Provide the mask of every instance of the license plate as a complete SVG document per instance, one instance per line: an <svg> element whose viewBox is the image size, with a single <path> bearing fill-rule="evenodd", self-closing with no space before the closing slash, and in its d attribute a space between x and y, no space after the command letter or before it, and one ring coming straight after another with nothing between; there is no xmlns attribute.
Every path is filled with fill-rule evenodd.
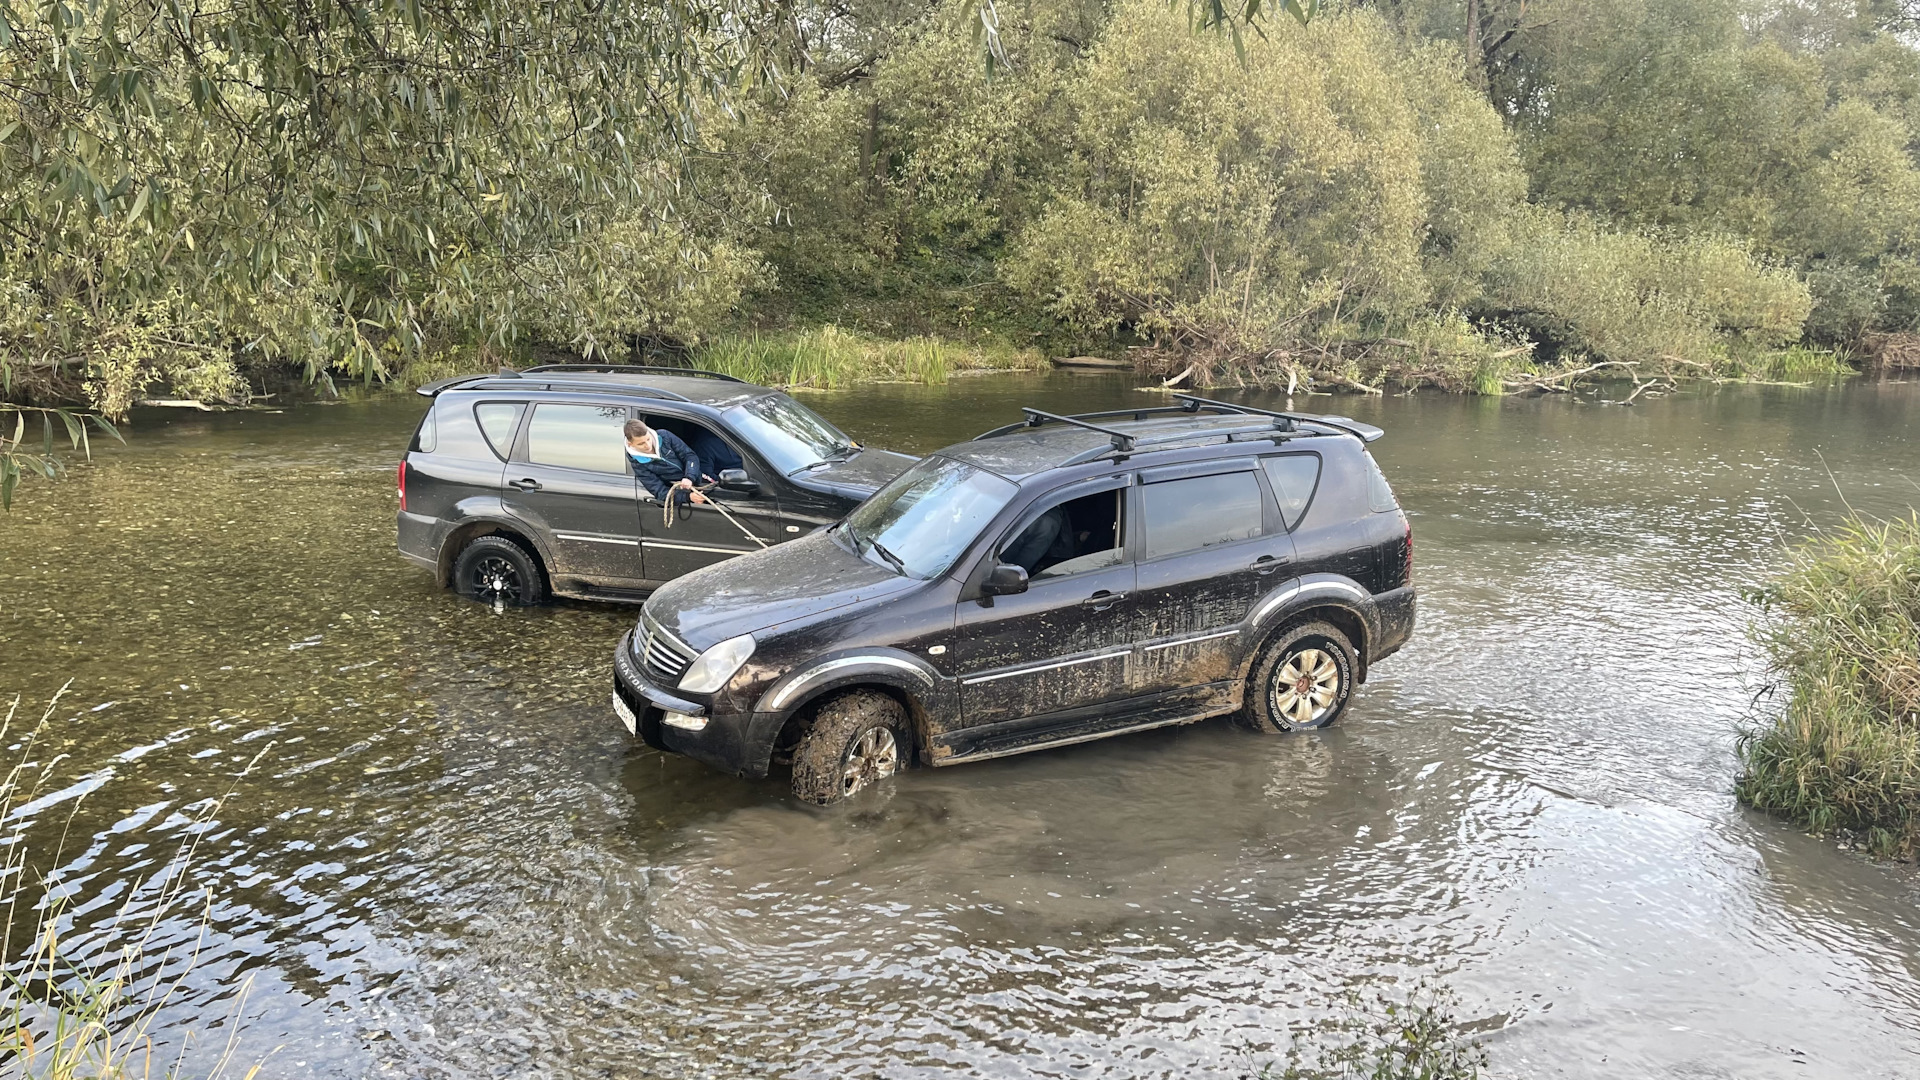
<svg viewBox="0 0 1920 1080"><path fill-rule="evenodd" d="M616 692L611 698L613 707L630 734L637 734L637 717L631 708Z"/></svg>

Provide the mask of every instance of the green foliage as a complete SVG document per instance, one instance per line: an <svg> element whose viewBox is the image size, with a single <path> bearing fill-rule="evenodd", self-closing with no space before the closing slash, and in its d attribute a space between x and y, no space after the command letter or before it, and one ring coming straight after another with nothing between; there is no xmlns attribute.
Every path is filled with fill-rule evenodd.
<svg viewBox="0 0 1920 1080"><path fill-rule="evenodd" d="M1247 1080L1478 1080L1487 1068L1488 1056L1484 1047L1461 1033L1453 1011L1458 1001L1451 993L1422 984L1402 999L1349 995L1342 1010L1304 1039L1296 1035L1285 1062L1268 1063Z"/></svg>
<svg viewBox="0 0 1920 1080"><path fill-rule="evenodd" d="M1724 366L1731 348L1770 349L1797 339L1811 303L1805 286L1792 273L1760 263L1745 243L1711 235L1686 235L1605 227L1587 215L1530 207L1518 215L1515 236L1497 263L1491 298L1504 315L1560 349L1612 361L1651 361L1668 368L1682 364L1710 370Z"/></svg>
<svg viewBox="0 0 1920 1080"><path fill-rule="evenodd" d="M1782 815L1818 833L1841 833L1880 855L1911 857L1920 851L1920 516L1875 525L1856 519L1798 549L1788 574L1751 596L1763 616L1752 632L1787 699L1778 714L1743 731L1737 747L1743 770L1735 791L1748 804Z"/></svg>
<svg viewBox="0 0 1920 1080"><path fill-rule="evenodd" d="M1876 4L1768 2L1761 0L1542 0L1531 7L1494 78L1493 98L1513 116L1536 196L1546 204L1584 209L1613 224L1746 237L1763 256L1808 275L1818 304L1809 328L1817 340L1852 345L1866 329L1905 329L1920 324L1920 102L1920 52L1893 34Z"/></svg>
<svg viewBox="0 0 1920 1080"><path fill-rule="evenodd" d="M1048 312L1071 325L1104 333L1123 328L1152 337L1236 338L1269 350L1305 336L1339 336L1367 326L1379 331L1426 312L1435 294L1428 261L1458 246L1480 256L1487 216L1465 194L1472 171L1495 196L1518 197L1521 181L1489 108L1458 90L1457 74L1424 53L1407 57L1381 23L1365 14L1318 20L1311 29L1246 44L1244 68L1228 45L1213 38L1182 38L1162 5L1122 5L1067 92L1075 128L1067 184L1017 240L1003 271L1012 289L1042 298ZM1457 296L1470 272L1449 275L1444 292Z"/></svg>
<svg viewBox="0 0 1920 1080"><path fill-rule="evenodd" d="M56 423L70 450L90 459L91 441L88 425L116 439L120 438L118 431L101 416L60 409L19 406L0 403L0 511L11 510L17 485L24 476L39 476L51 480L64 474L65 464L56 453ZM37 426L40 434L36 449L27 449L31 432ZM29 423L29 416L39 419L38 425Z"/></svg>
<svg viewBox="0 0 1920 1080"><path fill-rule="evenodd" d="M381 377L396 355L448 334L509 344L535 331L566 334L590 350L607 335L701 318L750 276L751 258L686 226L682 167L704 121L724 115L734 92L770 74L793 16L785 0L615 0L593 5L514 2L250 0L201 11L157 0L7 1L0 5L0 87L11 105L0 119L0 288L31 294L8 302L31 317L10 322L7 356L77 366L97 403L116 416L145 383L158 379L217 395L235 390L234 359L254 357Z"/></svg>
<svg viewBox="0 0 1920 1080"><path fill-rule="evenodd" d="M955 373L1037 369L1046 363L1036 352L996 344L972 345L936 338L878 339L829 325L815 330L770 335L755 334L724 336L693 352L694 365L769 386L838 389L865 382L903 382L942 385Z"/></svg>

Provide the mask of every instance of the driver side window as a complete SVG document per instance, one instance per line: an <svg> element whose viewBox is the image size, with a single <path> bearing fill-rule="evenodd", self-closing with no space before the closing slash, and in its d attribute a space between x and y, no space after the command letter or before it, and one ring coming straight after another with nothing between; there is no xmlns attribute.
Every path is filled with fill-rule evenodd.
<svg viewBox="0 0 1920 1080"><path fill-rule="evenodd" d="M1001 546L1000 561L1020 565L1034 582L1114 566L1124 561L1124 512L1126 488L1118 488L1069 499L1050 506Z"/></svg>
<svg viewBox="0 0 1920 1080"><path fill-rule="evenodd" d="M646 423L657 430L670 432L683 441L699 460L704 480L718 480L721 472L728 469L748 469L747 463L737 449L727 440L703 423L679 417L657 416L649 415L644 417Z"/></svg>

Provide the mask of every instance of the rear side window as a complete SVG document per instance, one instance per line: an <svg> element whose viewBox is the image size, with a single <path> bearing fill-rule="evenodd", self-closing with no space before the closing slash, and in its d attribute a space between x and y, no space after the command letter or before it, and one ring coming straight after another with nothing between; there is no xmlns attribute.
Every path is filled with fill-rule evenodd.
<svg viewBox="0 0 1920 1080"><path fill-rule="evenodd" d="M1400 508L1386 478L1370 454L1363 452L1369 476L1368 494L1370 509L1377 513L1394 511Z"/></svg>
<svg viewBox="0 0 1920 1080"><path fill-rule="evenodd" d="M1255 537L1262 532L1262 493L1255 475L1251 470L1151 483L1143 488L1145 527L1145 555L1147 559Z"/></svg>
<svg viewBox="0 0 1920 1080"><path fill-rule="evenodd" d="M411 449L418 452L431 454L437 449L437 434L436 409L429 408L416 432Z"/></svg>
<svg viewBox="0 0 1920 1080"><path fill-rule="evenodd" d="M476 419L489 444L500 457L505 459L509 453L511 440L524 405L520 403L495 403L481 403L475 407Z"/></svg>
<svg viewBox="0 0 1920 1080"><path fill-rule="evenodd" d="M628 470L623 426L629 417L626 407L543 403L536 406L528 428L527 460L536 464L622 474Z"/></svg>
<svg viewBox="0 0 1920 1080"><path fill-rule="evenodd" d="M1297 527L1314 494L1321 470L1321 459L1316 453L1262 458L1261 462L1280 507L1285 526L1289 531Z"/></svg>

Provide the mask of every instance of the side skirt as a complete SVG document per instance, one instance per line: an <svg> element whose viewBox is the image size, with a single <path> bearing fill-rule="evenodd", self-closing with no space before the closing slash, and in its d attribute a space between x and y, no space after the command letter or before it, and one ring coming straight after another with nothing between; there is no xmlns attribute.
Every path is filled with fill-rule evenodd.
<svg viewBox="0 0 1920 1080"><path fill-rule="evenodd" d="M951 732L936 737L936 742L952 748L948 754L933 754L933 765L940 766L992 759L1032 751L1076 744L1106 737L1195 722L1234 712L1239 706L1231 702L1232 682L1218 682L1159 694L1143 701L1111 703Z"/></svg>

